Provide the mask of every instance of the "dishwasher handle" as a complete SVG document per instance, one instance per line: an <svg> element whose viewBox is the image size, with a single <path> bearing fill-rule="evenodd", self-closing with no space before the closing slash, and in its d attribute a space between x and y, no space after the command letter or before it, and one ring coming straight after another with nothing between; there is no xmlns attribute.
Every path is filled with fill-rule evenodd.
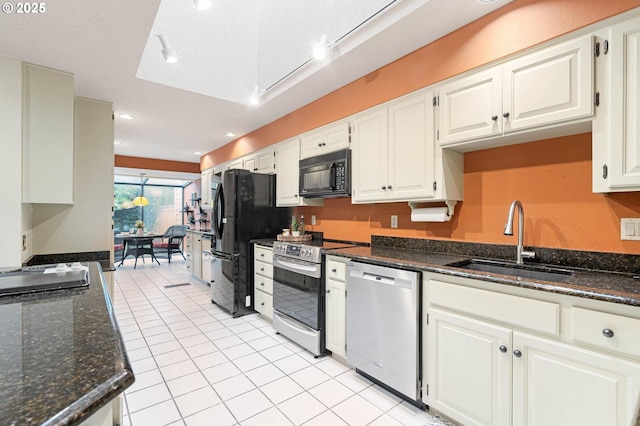
<svg viewBox="0 0 640 426"><path fill-rule="evenodd" d="M394 285L396 279L392 278L369 273L363 273L363 274L362 278L366 280L384 284Z"/></svg>
<svg viewBox="0 0 640 426"><path fill-rule="evenodd" d="M369 285L379 284L390 285L399 288L411 289L417 285L418 273L402 270L398 270L387 268L374 268L379 270L377 271L366 271L367 268L358 268L358 264L353 263L349 265L348 279L352 281L360 281ZM385 275L377 272L391 272L391 274Z"/></svg>

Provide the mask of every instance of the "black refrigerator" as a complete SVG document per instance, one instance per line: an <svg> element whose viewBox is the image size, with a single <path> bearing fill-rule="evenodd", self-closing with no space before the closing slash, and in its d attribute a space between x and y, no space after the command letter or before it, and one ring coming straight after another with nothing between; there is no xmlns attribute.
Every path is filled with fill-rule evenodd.
<svg viewBox="0 0 640 426"><path fill-rule="evenodd" d="M212 217L212 227L217 241L211 251L213 258L212 265L211 300L224 310L237 317L253 312L253 293L251 239L274 238L284 228L288 227L291 211L289 207L276 207L276 176L272 175L253 173L246 170L234 169L223 172L222 184L217 186L213 204Z"/></svg>

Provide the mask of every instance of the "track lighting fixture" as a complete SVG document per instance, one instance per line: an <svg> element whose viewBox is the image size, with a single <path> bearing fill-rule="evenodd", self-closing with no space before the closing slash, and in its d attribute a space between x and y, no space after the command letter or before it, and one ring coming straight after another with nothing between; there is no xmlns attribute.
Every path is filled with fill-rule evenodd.
<svg viewBox="0 0 640 426"><path fill-rule="evenodd" d="M328 50L327 35L324 33L321 37L319 42L314 46L313 53L314 58L318 60L323 60L326 58Z"/></svg>
<svg viewBox="0 0 640 426"><path fill-rule="evenodd" d="M264 100L264 98L265 90L260 88L257 84L249 99L249 103L252 105L257 106L261 104Z"/></svg>
<svg viewBox="0 0 640 426"><path fill-rule="evenodd" d="M170 63L175 63L178 59L176 51L170 46L166 38L163 34L158 35L163 48L162 52L165 62Z"/></svg>
<svg viewBox="0 0 640 426"><path fill-rule="evenodd" d="M202 11L207 9L211 7L213 5L212 4L211 0L193 0L197 10Z"/></svg>

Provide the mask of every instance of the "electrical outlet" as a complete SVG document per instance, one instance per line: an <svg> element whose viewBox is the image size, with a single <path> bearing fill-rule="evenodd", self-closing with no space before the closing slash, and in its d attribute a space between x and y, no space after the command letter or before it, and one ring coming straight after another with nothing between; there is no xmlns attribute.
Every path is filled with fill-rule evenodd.
<svg viewBox="0 0 640 426"><path fill-rule="evenodd" d="M640 240L640 218L621 218L621 240Z"/></svg>
<svg viewBox="0 0 640 426"><path fill-rule="evenodd" d="M311 215L311 225L316 225L316 215Z"/></svg>
<svg viewBox="0 0 640 426"><path fill-rule="evenodd" d="M398 216L396 215L391 215L391 228L398 228Z"/></svg>

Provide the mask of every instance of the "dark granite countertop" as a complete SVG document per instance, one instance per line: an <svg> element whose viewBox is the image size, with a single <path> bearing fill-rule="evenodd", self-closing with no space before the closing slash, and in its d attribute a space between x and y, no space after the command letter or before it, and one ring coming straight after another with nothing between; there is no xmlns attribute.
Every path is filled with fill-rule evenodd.
<svg viewBox="0 0 640 426"><path fill-rule="evenodd" d="M134 376L128 360L99 263L92 261L89 265L89 288L61 290L0 298L0 408L0 425L73 425L78 424L109 402L134 382Z"/></svg>
<svg viewBox="0 0 640 426"><path fill-rule="evenodd" d="M640 268L638 274L606 271L582 268L564 264L562 268L571 269L574 273L563 282L552 282L529 279L453 267L448 265L478 257L476 253L466 254L451 250L447 252L423 251L412 248L403 248L396 245L372 245L372 247L355 247L331 251L330 254L381 265L414 270L434 272L455 276L465 277L490 282L555 293L635 306L640 306Z"/></svg>

